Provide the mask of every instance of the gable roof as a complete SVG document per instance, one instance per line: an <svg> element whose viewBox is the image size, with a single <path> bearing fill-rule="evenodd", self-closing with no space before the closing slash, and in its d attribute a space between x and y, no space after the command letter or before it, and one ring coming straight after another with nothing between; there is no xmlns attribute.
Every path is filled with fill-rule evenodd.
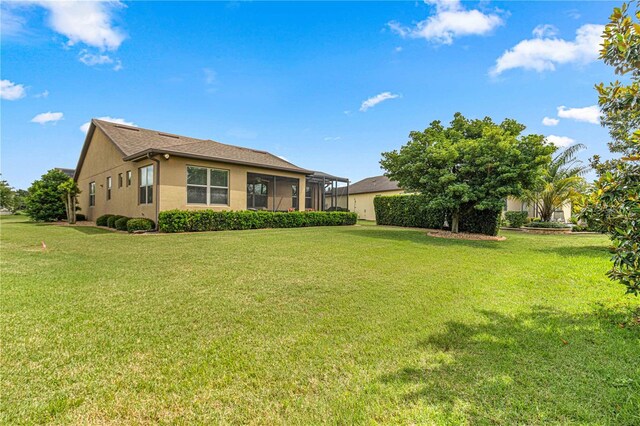
<svg viewBox="0 0 640 426"><path fill-rule="evenodd" d="M70 178L73 178L75 171L74 169L64 168L56 168L54 169L60 171L65 174Z"/></svg>
<svg viewBox="0 0 640 426"><path fill-rule="evenodd" d="M401 190L396 181L391 181L388 177L384 176L375 176L373 177L369 177L352 184L349 188L349 193L352 194L365 193L390 191Z"/></svg>
<svg viewBox="0 0 640 426"><path fill-rule="evenodd" d="M230 163L234 163L301 173L312 173L308 170L303 169L279 157L265 151L230 145L206 139L200 139L177 135L154 130L114 123L96 119L92 119L76 170L75 177L77 178L93 134L96 128L100 129L121 153L124 161L133 161L150 155L164 154Z"/></svg>

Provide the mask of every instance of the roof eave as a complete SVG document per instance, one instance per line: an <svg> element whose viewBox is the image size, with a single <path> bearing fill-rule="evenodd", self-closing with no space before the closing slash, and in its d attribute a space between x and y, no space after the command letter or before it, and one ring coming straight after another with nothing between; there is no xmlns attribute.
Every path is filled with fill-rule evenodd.
<svg viewBox="0 0 640 426"><path fill-rule="evenodd" d="M167 154L179 157L221 162L223 163L238 164L268 169L292 172L302 174L307 174L312 173L312 171L299 168L295 168L281 167L243 161L224 158L178 152L164 149L154 149L150 148L130 155L123 158L124 161L139 161L146 158L150 155L162 155Z"/></svg>

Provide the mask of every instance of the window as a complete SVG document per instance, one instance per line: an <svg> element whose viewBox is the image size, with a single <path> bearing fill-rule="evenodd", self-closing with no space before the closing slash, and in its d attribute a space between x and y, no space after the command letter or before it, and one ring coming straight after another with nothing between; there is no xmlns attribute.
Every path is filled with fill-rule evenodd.
<svg viewBox="0 0 640 426"><path fill-rule="evenodd" d="M106 178L106 190L107 200L110 200L111 198L112 183L112 179L110 175L109 177Z"/></svg>
<svg viewBox="0 0 640 426"><path fill-rule="evenodd" d="M126 173L126 185L127 187L131 186L132 182L132 174L131 170L128 170Z"/></svg>
<svg viewBox="0 0 640 426"><path fill-rule="evenodd" d="M228 205L228 176L229 172L225 170L192 166L187 166L187 204L193 204L216 205Z"/></svg>
<svg viewBox="0 0 640 426"><path fill-rule="evenodd" d="M124 174L120 173L118 175L118 188L122 188L123 184L123 175Z"/></svg>
<svg viewBox="0 0 640 426"><path fill-rule="evenodd" d="M153 165L149 165L139 169L139 204L151 204L153 201Z"/></svg>
<svg viewBox="0 0 640 426"><path fill-rule="evenodd" d="M96 187L95 186L95 182L90 182L89 185L89 206L91 207L95 206L95 191Z"/></svg>

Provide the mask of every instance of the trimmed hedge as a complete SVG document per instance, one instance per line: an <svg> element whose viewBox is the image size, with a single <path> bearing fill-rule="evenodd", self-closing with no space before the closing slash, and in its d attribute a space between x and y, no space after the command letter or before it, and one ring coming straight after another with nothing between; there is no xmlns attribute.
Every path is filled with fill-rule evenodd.
<svg viewBox="0 0 640 426"><path fill-rule="evenodd" d="M508 221L510 227L518 228L528 223L528 212L516 211L508 211L504 213L506 221Z"/></svg>
<svg viewBox="0 0 640 426"><path fill-rule="evenodd" d="M155 222L147 218L132 218L127 221L127 231L131 233L137 231L149 231L155 229Z"/></svg>
<svg viewBox="0 0 640 426"><path fill-rule="evenodd" d="M570 226L566 224L558 222L545 222L539 221L537 222L532 222L525 227L530 228L570 228Z"/></svg>
<svg viewBox="0 0 640 426"><path fill-rule="evenodd" d="M172 233L179 232L217 231L226 230L238 230L272 228L293 228L298 227L354 225L357 220L357 214L348 212L316 212L312 211L304 212L297 211L291 212L245 211L223 211L203 210L199 211L172 210L160 212L158 223L160 232Z"/></svg>
<svg viewBox="0 0 640 426"><path fill-rule="evenodd" d="M122 216L115 221L115 229L122 231L126 231L128 230L127 226L127 222L128 222L130 218L123 216Z"/></svg>
<svg viewBox="0 0 640 426"><path fill-rule="evenodd" d="M96 225L99 226L108 226L108 219L114 215L108 214L106 214L101 216L96 219Z"/></svg>
<svg viewBox="0 0 640 426"><path fill-rule="evenodd" d="M116 229L116 227L115 222L119 219L123 218L125 216L118 215L114 215L110 217L109 217L107 221L107 226L110 228Z"/></svg>
<svg viewBox="0 0 640 426"><path fill-rule="evenodd" d="M444 222L451 223L451 213L445 209L428 207L429 199L422 194L409 195L379 196L374 197L374 205L377 224L407 227L414 227L436 229L445 229ZM467 214L461 214L459 225L459 232L478 233L489 235L497 235L500 219L501 210L479 210L471 209Z"/></svg>

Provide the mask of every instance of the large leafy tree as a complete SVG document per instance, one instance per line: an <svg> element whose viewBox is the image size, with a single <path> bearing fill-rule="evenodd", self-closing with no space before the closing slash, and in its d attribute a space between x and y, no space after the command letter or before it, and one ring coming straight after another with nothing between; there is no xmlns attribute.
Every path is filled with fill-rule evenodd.
<svg viewBox="0 0 640 426"><path fill-rule="evenodd" d="M28 190L28 196L26 202L26 212L31 219L38 221L54 221L64 219L66 216L65 200L66 196L65 192L61 185L69 180L68 176L59 170L53 169L42 176L40 180L35 181Z"/></svg>
<svg viewBox="0 0 640 426"><path fill-rule="evenodd" d="M0 208L11 210L13 211L14 197L14 193L13 189L6 180L0 180Z"/></svg>
<svg viewBox="0 0 640 426"><path fill-rule="evenodd" d="M635 13L631 12L630 5L625 3L619 8L615 8L605 29L600 57L606 64L614 67L615 73L626 78L625 82L616 81L606 86L602 83L596 86L599 96L599 105L602 112L601 123L608 128L612 139L609 145L610 151L622 156L601 164L596 157L594 162L600 176L594 187L594 191L583 213L585 218L607 232L613 243L613 267L608 273L609 277L618 281L627 286L627 292L636 295L640 294L640 2L635 2Z"/></svg>
<svg viewBox="0 0 640 426"><path fill-rule="evenodd" d="M507 196L521 196L524 190L533 186L541 170L549 161L554 148L546 143L542 135L522 135L525 126L509 118L497 125L488 117L481 119L467 119L460 113L456 113L449 127L444 127L440 121L433 121L425 131L414 131L410 133L410 140L398 150L383 153L381 163L389 178L398 182L404 190L424 193L430 199L429 206L450 210L452 219L451 230L458 233L460 217L471 209L500 211Z"/></svg>
<svg viewBox="0 0 640 426"><path fill-rule="evenodd" d="M554 211L562 206L576 196L584 187L585 181L583 175L589 170L589 166L584 166L576 157L577 152L584 148L584 145L576 144L565 149L556 154L551 161L543 170L539 177L538 181L533 189L525 190L522 198L532 204L536 205L540 215L540 218L544 221L550 221Z"/></svg>

